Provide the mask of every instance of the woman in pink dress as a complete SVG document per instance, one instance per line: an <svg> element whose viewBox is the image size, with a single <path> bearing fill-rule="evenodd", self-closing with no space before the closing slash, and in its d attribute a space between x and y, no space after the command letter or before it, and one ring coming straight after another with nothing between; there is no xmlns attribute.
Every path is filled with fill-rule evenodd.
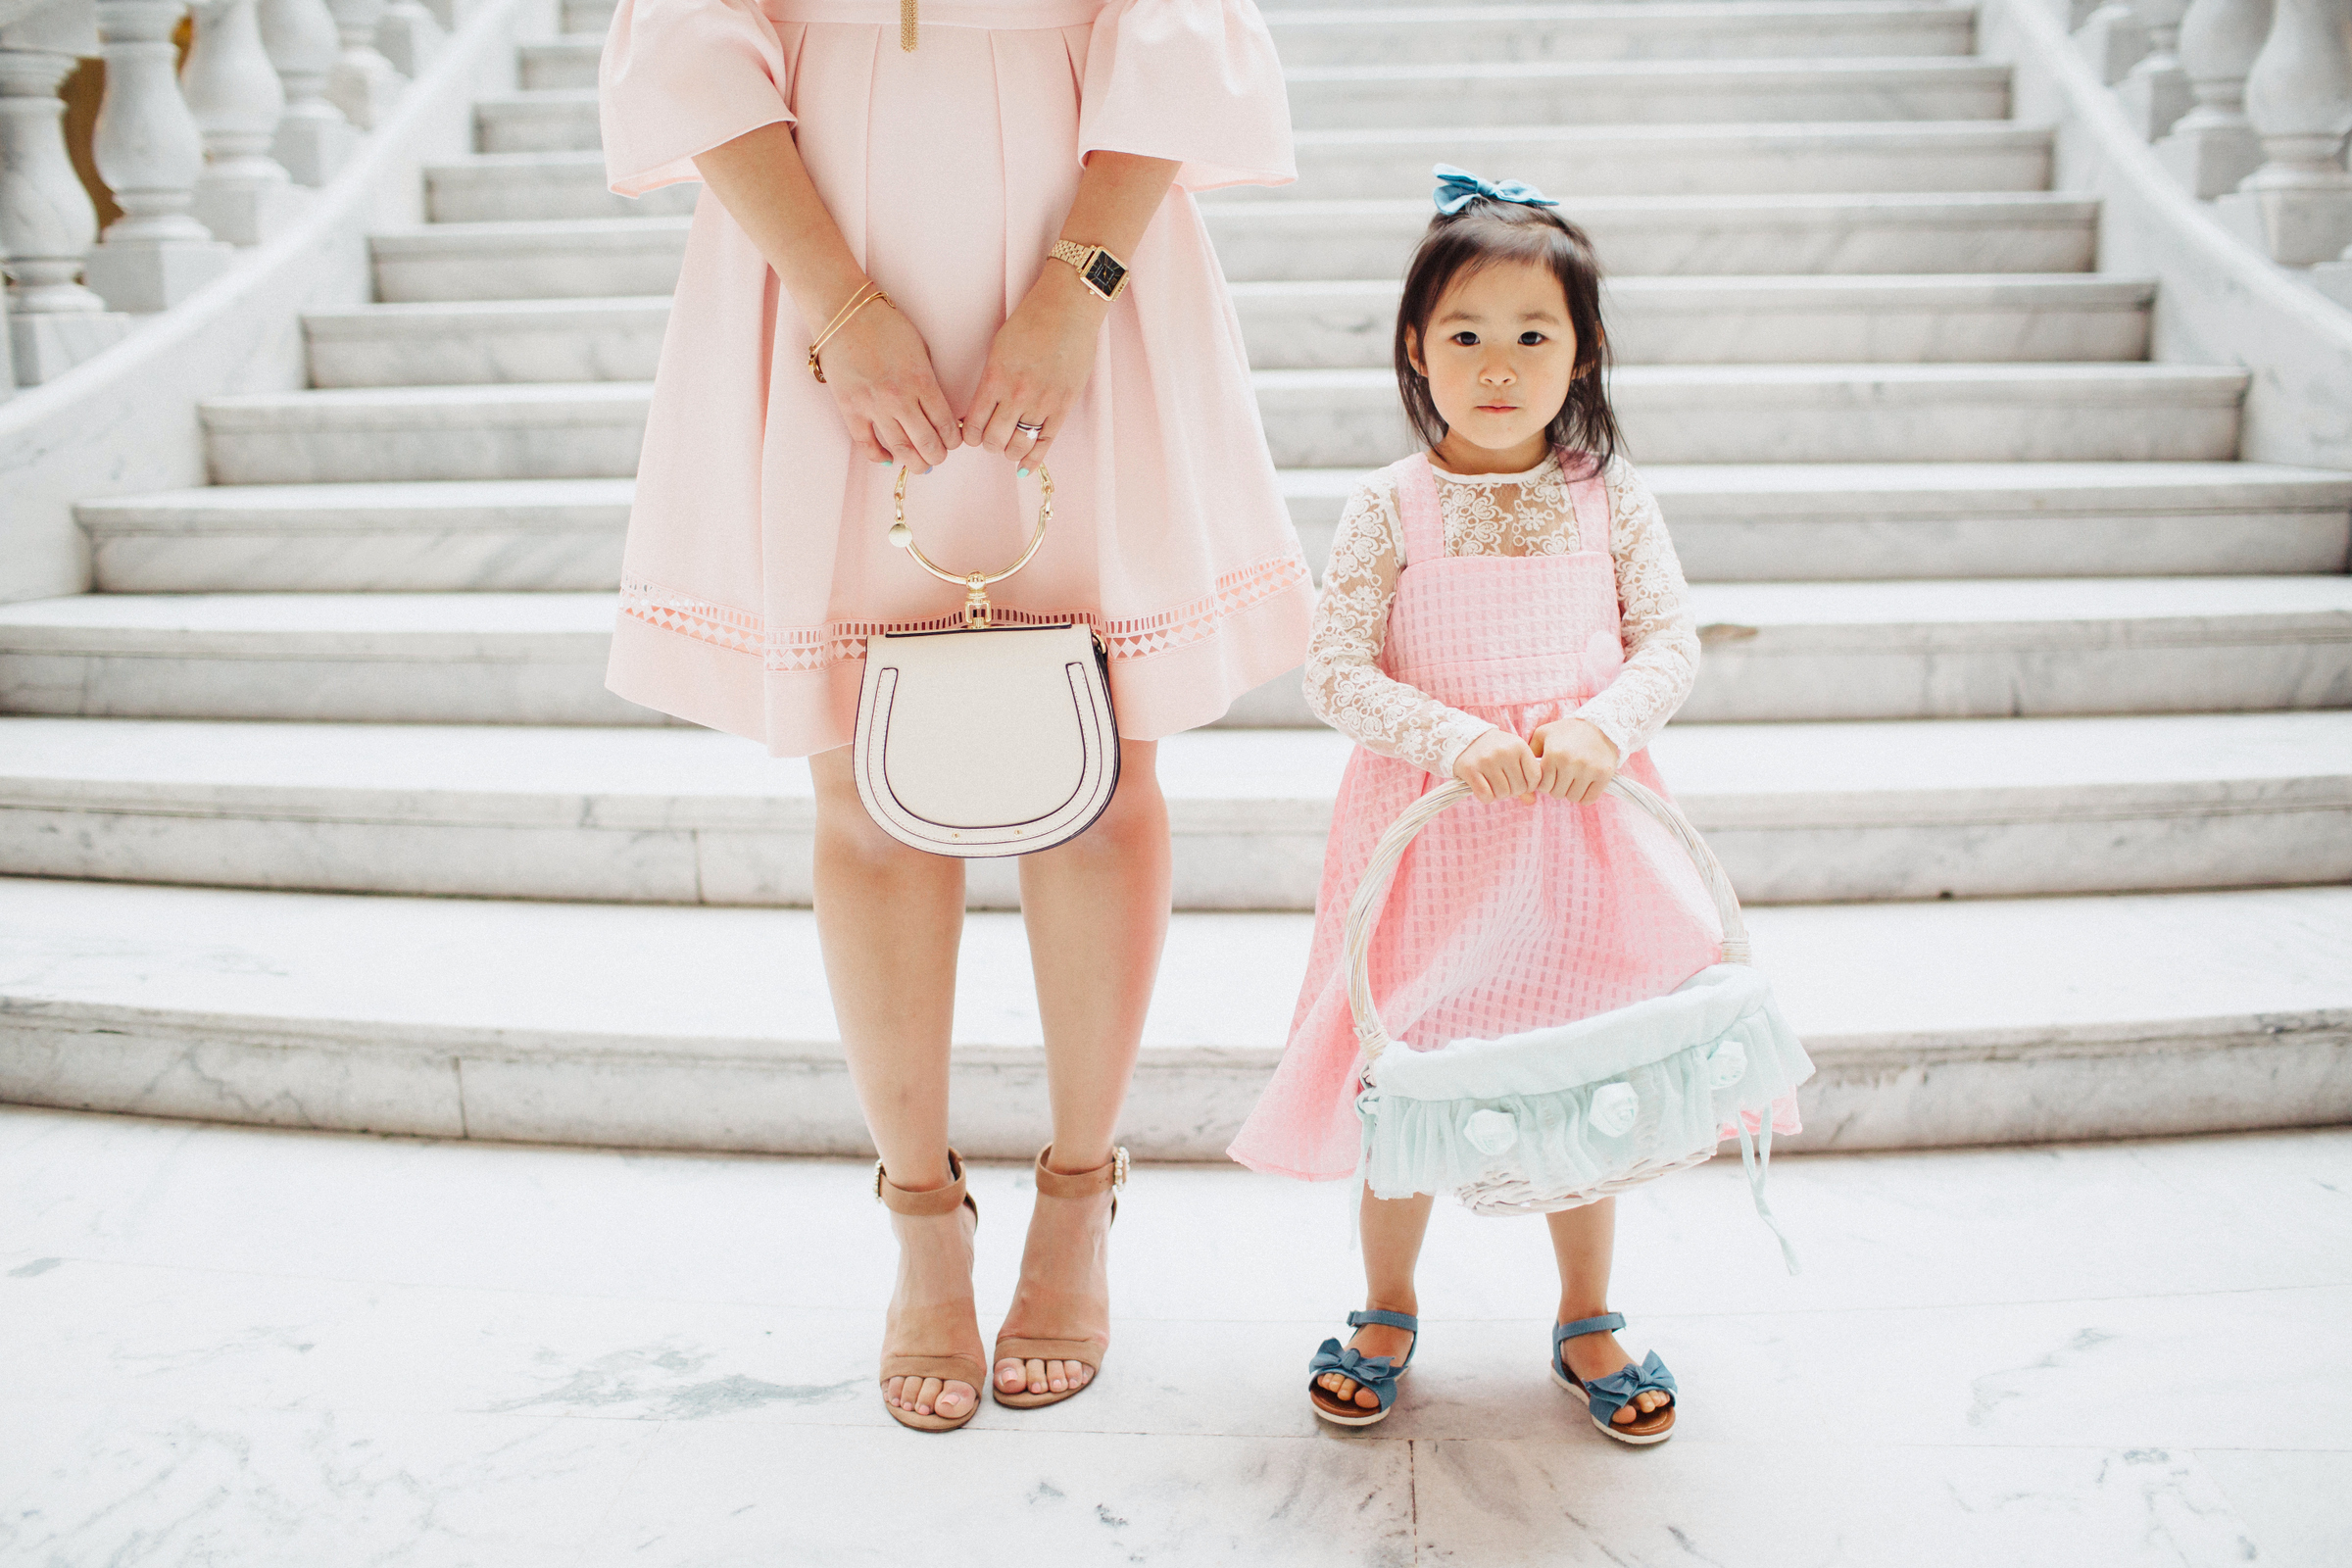
<svg viewBox="0 0 2352 1568"><path fill-rule="evenodd" d="M946 1431L971 1418L983 1381L1002 1404L1047 1404L1087 1387L1107 1346L1106 1236L1123 1162L1112 1146L1169 911L1169 844L1153 743L1218 717L1238 695L1299 662L1312 588L1264 444L1238 323L1191 192L1294 177L1281 70L1251 0L620 0L602 59L602 129L612 190L634 196L679 180L703 180L661 361L628 535L609 685L629 700L810 760L816 790L815 906L836 1009L901 1250L882 1360L885 1404L903 1425ZM909 522L934 560L989 567L1016 557L1035 514L1034 468L1050 461L1056 493L1053 528L1035 563L993 592L1001 612L1082 616L1105 639L1122 737L1121 783L1109 810L1079 840L1021 860L1021 887L1046 1043L1053 1117L1021 1273L991 1368L983 1360L970 1280L973 1209L949 1142L948 1071L964 866L900 846L871 824L858 800L848 755L866 636L954 620L962 599L887 543L892 480L907 466Z"/></svg>

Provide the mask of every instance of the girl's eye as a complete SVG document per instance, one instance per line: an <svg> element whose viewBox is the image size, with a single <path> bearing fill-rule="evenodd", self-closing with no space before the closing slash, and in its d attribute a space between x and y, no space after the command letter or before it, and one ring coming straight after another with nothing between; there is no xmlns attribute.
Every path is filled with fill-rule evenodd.
<svg viewBox="0 0 2352 1568"><path fill-rule="evenodd" d="M1479 340L1475 331L1463 330L1451 335L1450 341L1459 346L1469 347L1478 345Z"/></svg>
<svg viewBox="0 0 2352 1568"><path fill-rule="evenodd" d="M1518 342L1523 346L1534 346L1545 341L1544 333L1535 329L1530 329L1519 334Z"/></svg>

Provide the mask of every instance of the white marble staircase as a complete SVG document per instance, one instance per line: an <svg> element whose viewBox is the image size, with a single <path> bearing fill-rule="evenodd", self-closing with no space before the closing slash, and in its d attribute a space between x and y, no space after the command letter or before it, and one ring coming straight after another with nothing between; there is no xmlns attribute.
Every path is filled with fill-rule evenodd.
<svg viewBox="0 0 2352 1568"><path fill-rule="evenodd" d="M1353 471L1404 450L1385 353L1397 277L1435 159L1533 180L1564 198L1610 262L1617 404L1690 571L1708 647L1699 688L1656 755L1755 908L1761 951L1823 1065L1808 1142L1845 1148L2300 1123L2352 1115L2352 475L2236 463L2241 369L2149 361L2154 285L2094 270L2097 204L2050 191L2050 133L2009 119L2007 72L1974 57L1967 8L1872 0L1644 0L1644 4L1270 10L1300 125L1300 184L1203 199L1243 318L1293 515L1318 561ZM603 651L646 397L694 187L627 203L603 191L593 90L603 13L568 5L569 36L520 46L520 89L479 101L477 155L425 168L426 224L374 237L378 304L306 318L313 389L204 404L213 486L86 504L97 592L0 610L0 1096L47 1103L387 1131L835 1152L860 1146L809 930L807 768L621 703L602 689ZM1129 1132L1139 1154L1211 1157L1280 1048L1344 742L1310 725L1292 679L1165 748L1180 906ZM1041 1063L1014 918L978 914L967 938L957 1097L965 1148L1022 1154ZM975 908L1011 906L1000 865L972 878Z"/></svg>

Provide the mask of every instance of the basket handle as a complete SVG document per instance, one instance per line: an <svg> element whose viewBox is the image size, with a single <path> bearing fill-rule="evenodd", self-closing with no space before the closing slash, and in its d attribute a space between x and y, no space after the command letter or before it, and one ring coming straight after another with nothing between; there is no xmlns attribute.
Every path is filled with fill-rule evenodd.
<svg viewBox="0 0 2352 1568"><path fill-rule="evenodd" d="M1406 807L1378 841L1348 906L1344 927L1344 953L1349 975L1349 1004L1361 1052L1368 1067L1392 1042L1372 998L1368 968L1369 938L1397 860L1422 828L1450 807L1474 796L1469 785L1454 779L1438 785ZM1712 851L1677 806L1621 773L1610 780L1605 790L1637 806L1669 830L1691 858L1716 905L1724 932L1722 962L1743 964L1750 962L1749 943L1738 897Z"/></svg>

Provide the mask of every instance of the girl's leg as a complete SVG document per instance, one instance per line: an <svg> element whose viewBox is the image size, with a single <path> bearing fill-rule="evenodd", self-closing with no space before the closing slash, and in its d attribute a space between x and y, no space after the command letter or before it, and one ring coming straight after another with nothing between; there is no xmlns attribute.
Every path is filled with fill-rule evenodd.
<svg viewBox="0 0 2352 1568"><path fill-rule="evenodd" d="M1615 1204L1611 1197L1546 1216L1562 1286L1555 1324L1606 1314L1613 1250ZM1570 1372L1587 1381L1609 1375L1633 1363L1612 1333L1582 1335L1564 1342L1561 1348ZM1667 1394L1645 1390L1613 1417L1617 1424L1628 1425L1669 1401Z"/></svg>
<svg viewBox="0 0 2352 1568"><path fill-rule="evenodd" d="M1402 1200L1378 1200L1365 1188L1359 1210L1359 1226L1365 1263L1367 1307L1419 1316L1415 1282L1417 1259L1434 1206L1434 1195L1424 1194ZM1367 1357L1402 1358L1415 1339L1411 1332L1381 1324L1368 1324L1356 1330L1348 1344ZM1327 1372L1317 1381L1321 1388L1365 1409L1378 1409L1378 1396L1338 1372Z"/></svg>
<svg viewBox="0 0 2352 1568"><path fill-rule="evenodd" d="M815 910L824 962L851 1075L871 1136L893 1185L911 1190L934 1190L949 1183L948 1089L956 967L963 914L964 871L961 861L906 848L877 829L858 797L847 748L810 759L818 808L813 869ZM900 1248L898 1278L886 1327L884 1353L965 1354L985 1363L972 1297L969 1220L962 1209L939 1217L891 1215ZM902 1407L952 1417L970 1411L978 1392L962 1383L894 1378L885 1383L886 1399Z"/></svg>
<svg viewBox="0 0 2352 1568"><path fill-rule="evenodd" d="M1155 777L1155 743L1121 741L1121 777L1111 805L1090 830L1064 846L1020 859L1020 886L1046 1048L1053 1130L1049 1166L1069 1175L1096 1168L1111 1157L1114 1132L1137 1056L1170 911L1170 847L1166 806ZM1108 1332L1107 1235L1111 1202L1105 1196L1035 1202L1018 1287L1001 1332L1007 1337L1106 1341ZM1006 1359L994 1369L1002 1388L1038 1394L1084 1387L1093 1374L1081 1362Z"/></svg>

